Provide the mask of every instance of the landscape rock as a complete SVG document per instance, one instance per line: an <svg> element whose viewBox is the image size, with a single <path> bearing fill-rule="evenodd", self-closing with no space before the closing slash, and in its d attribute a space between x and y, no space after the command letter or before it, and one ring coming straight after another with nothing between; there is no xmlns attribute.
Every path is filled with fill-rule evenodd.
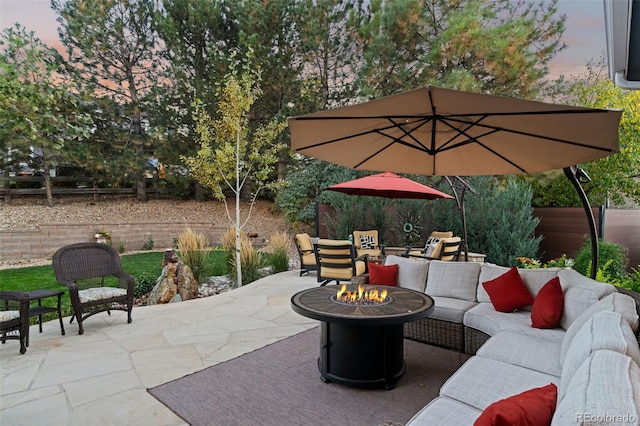
<svg viewBox="0 0 640 426"><path fill-rule="evenodd" d="M179 301L193 299L198 297L198 286L193 276L191 269L186 265L179 261L177 262L171 262L167 263L162 272L148 298L147 305L151 305L161 303L168 303L178 301L174 296L179 296Z"/></svg>

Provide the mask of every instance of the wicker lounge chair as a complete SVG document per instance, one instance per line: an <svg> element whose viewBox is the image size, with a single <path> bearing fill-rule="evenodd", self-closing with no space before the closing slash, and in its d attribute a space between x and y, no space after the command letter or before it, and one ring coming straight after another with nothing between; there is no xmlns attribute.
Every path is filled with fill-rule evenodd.
<svg viewBox="0 0 640 426"><path fill-rule="evenodd" d="M128 323L132 323L131 312L133 306L134 288L134 277L122 271L119 254L109 245L100 243L78 243L62 247L53 255L53 266L56 278L59 283L68 287L74 314L71 319L71 323L76 317L79 327L79 334L84 334L83 321L94 314L105 311L110 315L110 310L122 310L128 313Z"/></svg>
<svg viewBox="0 0 640 426"><path fill-rule="evenodd" d="M4 344L7 339L19 340L20 344L20 353L24 354L28 345L29 325L29 296L26 292L16 291L0 291L0 341Z"/></svg>

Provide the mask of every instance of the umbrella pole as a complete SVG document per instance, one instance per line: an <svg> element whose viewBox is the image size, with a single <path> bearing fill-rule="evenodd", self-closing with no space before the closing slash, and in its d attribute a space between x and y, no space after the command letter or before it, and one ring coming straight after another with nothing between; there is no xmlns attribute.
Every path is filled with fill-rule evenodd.
<svg viewBox="0 0 640 426"><path fill-rule="evenodd" d="M592 257L591 264L591 278L595 280L598 267L598 237L593 214L589 201L580 183L580 179L585 183L590 182L589 176L580 168L576 166L571 166L563 169L565 174L576 190L582 202L588 221L590 232Z"/></svg>
<svg viewBox="0 0 640 426"><path fill-rule="evenodd" d="M462 191L461 195L459 196L456 190L456 186L451 180L449 176L444 176L450 187L454 195L458 209L462 210L461 211L461 216L463 232L463 241L462 241L465 253L465 262L468 261L468 240L467 236L466 215L466 211L464 203L464 198L466 190L468 189L475 194L475 190L464 180L458 176L455 176L458 182Z"/></svg>

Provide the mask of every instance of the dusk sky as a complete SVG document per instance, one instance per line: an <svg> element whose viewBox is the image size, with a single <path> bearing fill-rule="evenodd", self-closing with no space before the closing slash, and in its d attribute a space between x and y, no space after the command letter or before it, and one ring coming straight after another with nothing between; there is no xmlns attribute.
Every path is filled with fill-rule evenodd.
<svg viewBox="0 0 640 426"><path fill-rule="evenodd" d="M558 54L551 65L551 77L556 77L562 74L566 76L577 73L584 73L586 63L592 59L597 60L605 51L606 44L604 23L603 0L559 0L560 13L567 14L566 28L564 38L567 48ZM39 38L51 46L59 44L56 27L55 13L51 10L49 0L0 0L0 27L4 28L12 26L16 22L34 31Z"/></svg>

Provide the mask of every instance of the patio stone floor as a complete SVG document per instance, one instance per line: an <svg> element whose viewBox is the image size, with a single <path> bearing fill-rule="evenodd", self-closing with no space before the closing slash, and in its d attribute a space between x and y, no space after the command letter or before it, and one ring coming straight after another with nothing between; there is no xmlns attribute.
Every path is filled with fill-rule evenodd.
<svg viewBox="0 0 640 426"><path fill-rule="evenodd" d="M24 355L19 355L19 342L11 340L0 346L0 424L4 426L17 425L185 425L184 421L149 394L147 389L236 357L315 326L318 322L296 314L290 307L290 297L298 291L318 285L315 274L299 277L299 271L293 270L270 276L238 289L214 296L179 303L133 308L133 323L126 324L126 312L114 311L109 317L105 312L85 320L85 335L78 335L77 322L69 324L69 317L64 319L66 335L61 336L58 319L43 323L43 333L39 333L37 325L30 327L30 345Z"/></svg>

